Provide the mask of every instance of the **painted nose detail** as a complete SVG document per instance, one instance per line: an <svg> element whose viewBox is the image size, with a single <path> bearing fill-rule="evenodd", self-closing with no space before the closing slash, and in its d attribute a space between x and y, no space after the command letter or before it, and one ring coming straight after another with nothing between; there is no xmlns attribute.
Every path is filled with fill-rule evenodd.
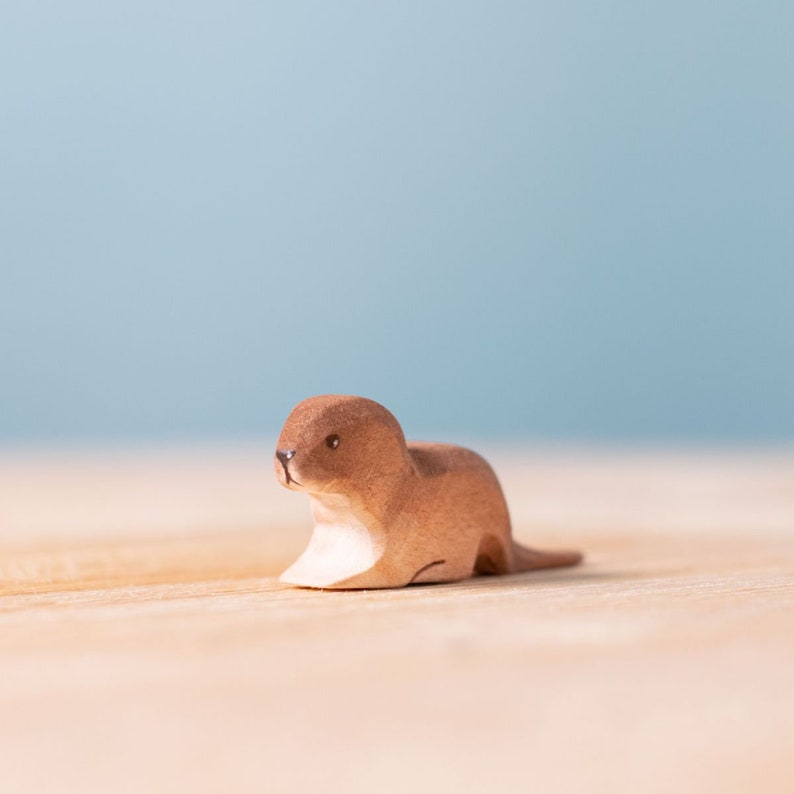
<svg viewBox="0 0 794 794"><path fill-rule="evenodd" d="M287 463L294 457L295 453L295 449L289 449L281 450L281 449L276 451L276 457L285 467Z"/></svg>

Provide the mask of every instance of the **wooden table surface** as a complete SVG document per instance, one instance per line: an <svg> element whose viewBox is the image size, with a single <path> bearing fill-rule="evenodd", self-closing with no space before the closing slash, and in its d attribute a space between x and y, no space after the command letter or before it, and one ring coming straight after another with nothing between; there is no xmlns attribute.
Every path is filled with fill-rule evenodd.
<svg viewBox="0 0 794 794"><path fill-rule="evenodd" d="M277 792L301 791L794 792L794 451L498 451L489 455L504 483L518 538L529 544L584 548L587 563L574 569L381 592L325 593L280 587L275 577L301 550L310 530L307 500L278 488L271 475L268 444L247 447L41 453L5 451L0 457L0 786L2 792Z"/></svg>

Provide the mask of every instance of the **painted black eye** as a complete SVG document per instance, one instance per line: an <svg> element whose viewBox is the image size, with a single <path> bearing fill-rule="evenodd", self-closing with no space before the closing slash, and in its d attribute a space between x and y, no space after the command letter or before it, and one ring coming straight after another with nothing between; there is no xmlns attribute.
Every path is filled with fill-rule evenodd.
<svg viewBox="0 0 794 794"><path fill-rule="evenodd" d="M340 442L340 438L337 434L333 434L326 437L325 442L328 447L335 450L339 446Z"/></svg>

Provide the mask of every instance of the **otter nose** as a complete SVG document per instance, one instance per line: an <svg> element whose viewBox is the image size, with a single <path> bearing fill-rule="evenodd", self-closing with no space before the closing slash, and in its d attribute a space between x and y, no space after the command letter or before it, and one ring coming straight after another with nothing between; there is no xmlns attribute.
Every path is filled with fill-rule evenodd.
<svg viewBox="0 0 794 794"><path fill-rule="evenodd" d="M295 449L277 449L276 452L276 456L279 461L284 465L285 465L294 457L295 453Z"/></svg>

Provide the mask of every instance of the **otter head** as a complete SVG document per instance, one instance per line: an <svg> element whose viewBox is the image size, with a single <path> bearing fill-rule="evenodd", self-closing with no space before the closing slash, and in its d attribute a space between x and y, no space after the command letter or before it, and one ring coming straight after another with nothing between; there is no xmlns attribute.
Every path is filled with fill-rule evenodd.
<svg viewBox="0 0 794 794"><path fill-rule="evenodd" d="M335 395L325 395L307 399L298 404L290 414L279 437L274 462L277 479L287 488L311 493L348 494L382 478L399 474L408 464L408 453L402 429L392 414L380 404L362 397Z"/></svg>

